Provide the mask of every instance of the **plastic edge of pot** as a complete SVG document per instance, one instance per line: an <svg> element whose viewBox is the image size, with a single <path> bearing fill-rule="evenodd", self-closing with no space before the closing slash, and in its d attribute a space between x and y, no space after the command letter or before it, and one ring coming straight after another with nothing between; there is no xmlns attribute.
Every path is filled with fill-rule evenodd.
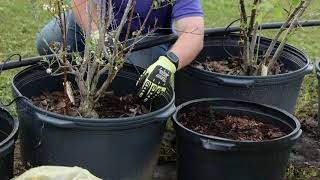
<svg viewBox="0 0 320 180"><path fill-rule="evenodd" d="M13 142L13 146L18 134L19 126L19 121L12 117L8 111L2 107L0 105L0 111L2 111L6 113L10 118L13 122L13 128L11 132L4 140L0 142L0 153L2 150L3 146L5 151L8 147L7 146L12 144Z"/></svg>
<svg viewBox="0 0 320 180"><path fill-rule="evenodd" d="M318 59L315 63L315 67L317 75L317 78L320 79L320 59Z"/></svg>

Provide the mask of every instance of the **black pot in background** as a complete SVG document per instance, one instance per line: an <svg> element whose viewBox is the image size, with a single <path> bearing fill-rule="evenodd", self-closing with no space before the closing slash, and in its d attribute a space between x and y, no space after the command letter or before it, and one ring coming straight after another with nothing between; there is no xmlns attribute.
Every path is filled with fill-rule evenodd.
<svg viewBox="0 0 320 180"><path fill-rule="evenodd" d="M281 180L284 178L291 149L301 135L300 124L297 119L285 111L272 107L249 102L221 99L200 99L187 102L179 106L173 117L177 136L177 148L178 180L211 180L215 179L220 180ZM214 136L203 135L186 128L179 121L179 117L190 107L194 107L198 108L211 106L215 107L215 111L232 115L249 116L285 129L290 130L288 135L277 139L259 142L245 141L239 141L231 140Z"/></svg>
<svg viewBox="0 0 320 180"><path fill-rule="evenodd" d="M64 116L46 111L35 106L29 101L24 99L17 102L17 109L19 118L21 125L21 145L24 159L24 163L34 166L46 165L79 166L88 170L98 177L110 180L150 180L152 176L154 168L157 162L160 148L160 144L167 120L175 111L173 90L169 90L160 98L154 103L153 108L155 111L141 116L126 118L102 119L92 119ZM54 91L62 89L62 76L53 77L45 73L45 71L38 66L34 66L24 70L15 76L13 80L13 88L14 96L25 96L29 98L32 96L38 96L44 90ZM125 66L118 74L111 87L117 95L125 95L129 93L136 93L136 88L135 83L139 76L134 68L130 66ZM72 81L72 75L68 78Z"/></svg>
<svg viewBox="0 0 320 180"><path fill-rule="evenodd" d="M317 60L315 65L316 69L316 73L318 82L318 114L317 118L318 122L318 133L320 133L320 60Z"/></svg>
<svg viewBox="0 0 320 180"><path fill-rule="evenodd" d="M236 99L271 105L285 110L293 114L304 76L312 72L313 67L310 63L307 56L299 50L289 45L286 45L282 54L281 59L285 66L290 72L285 74L266 76L267 77L255 76L233 76L216 73L203 70L189 66L176 73L175 85L176 99L176 105L193 99L214 97L215 98L227 98ZM239 35L230 35L228 36L205 37L204 49L195 60L200 62L206 60L207 57L211 57L215 60L225 59L231 56L239 56ZM265 38L261 38L260 50L265 51L272 40Z"/></svg>
<svg viewBox="0 0 320 180"><path fill-rule="evenodd" d="M8 180L12 178L13 176L13 167L14 155L15 141L17 137L18 133L19 122L16 120L14 120L7 110L0 106L0 179L3 180Z"/></svg>

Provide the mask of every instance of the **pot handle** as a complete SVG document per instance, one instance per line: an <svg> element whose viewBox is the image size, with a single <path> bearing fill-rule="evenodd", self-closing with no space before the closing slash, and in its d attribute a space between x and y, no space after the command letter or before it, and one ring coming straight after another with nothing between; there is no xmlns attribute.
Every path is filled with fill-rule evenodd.
<svg viewBox="0 0 320 180"><path fill-rule="evenodd" d="M15 141L12 139L10 140L1 147L0 148L0 152L4 152L8 151L8 149L14 149L14 145ZM0 158L1 158L5 155L7 154L5 153L4 154L0 154Z"/></svg>
<svg viewBox="0 0 320 180"><path fill-rule="evenodd" d="M160 114L156 116L155 117L156 120L162 122L165 120L169 119L175 112L176 111L176 107L174 103L169 107L169 109Z"/></svg>
<svg viewBox="0 0 320 180"><path fill-rule="evenodd" d="M75 128L76 126L74 122L68 121L63 120L52 117L36 112L35 111L35 116L43 122L44 122L51 125L62 128Z"/></svg>
<svg viewBox="0 0 320 180"><path fill-rule="evenodd" d="M215 78L218 82L218 83L229 86L244 87L249 87L253 85L254 85L255 81L254 79L234 79L223 77L215 77Z"/></svg>
<svg viewBox="0 0 320 180"><path fill-rule="evenodd" d="M209 139L207 139L201 138L200 140L202 144L202 147L207 150L211 150L224 151L230 151L235 150L233 149L237 146L236 145L231 143L218 141L213 141Z"/></svg>
<svg viewBox="0 0 320 180"><path fill-rule="evenodd" d="M295 141L301 136L302 132L301 128L298 132L297 134L296 132L296 135L291 137L290 140L290 141L294 142Z"/></svg>
<svg viewBox="0 0 320 180"><path fill-rule="evenodd" d="M312 73L314 69L314 65L312 64L308 64L308 66L305 71L306 74L308 74Z"/></svg>

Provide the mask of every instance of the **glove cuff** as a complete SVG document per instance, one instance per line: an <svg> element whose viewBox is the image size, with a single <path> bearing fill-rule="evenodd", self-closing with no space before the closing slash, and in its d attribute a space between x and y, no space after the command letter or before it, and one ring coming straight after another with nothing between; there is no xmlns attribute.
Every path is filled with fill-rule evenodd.
<svg viewBox="0 0 320 180"><path fill-rule="evenodd" d="M169 60L166 56L160 56L158 61L160 62L158 63L165 67L169 69L172 73L174 73L178 70L177 69L174 63Z"/></svg>

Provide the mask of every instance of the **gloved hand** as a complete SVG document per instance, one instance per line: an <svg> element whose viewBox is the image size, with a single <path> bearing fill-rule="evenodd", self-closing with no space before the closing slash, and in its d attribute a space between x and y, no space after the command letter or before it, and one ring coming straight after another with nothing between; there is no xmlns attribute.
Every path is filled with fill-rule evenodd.
<svg viewBox="0 0 320 180"><path fill-rule="evenodd" d="M176 67L168 58L164 56L160 56L159 59L148 68L144 72L141 76L137 82L137 86L142 86L138 92L138 96L143 99L144 103L155 98L161 95L171 86L173 86L174 76L174 75L176 71Z"/></svg>

